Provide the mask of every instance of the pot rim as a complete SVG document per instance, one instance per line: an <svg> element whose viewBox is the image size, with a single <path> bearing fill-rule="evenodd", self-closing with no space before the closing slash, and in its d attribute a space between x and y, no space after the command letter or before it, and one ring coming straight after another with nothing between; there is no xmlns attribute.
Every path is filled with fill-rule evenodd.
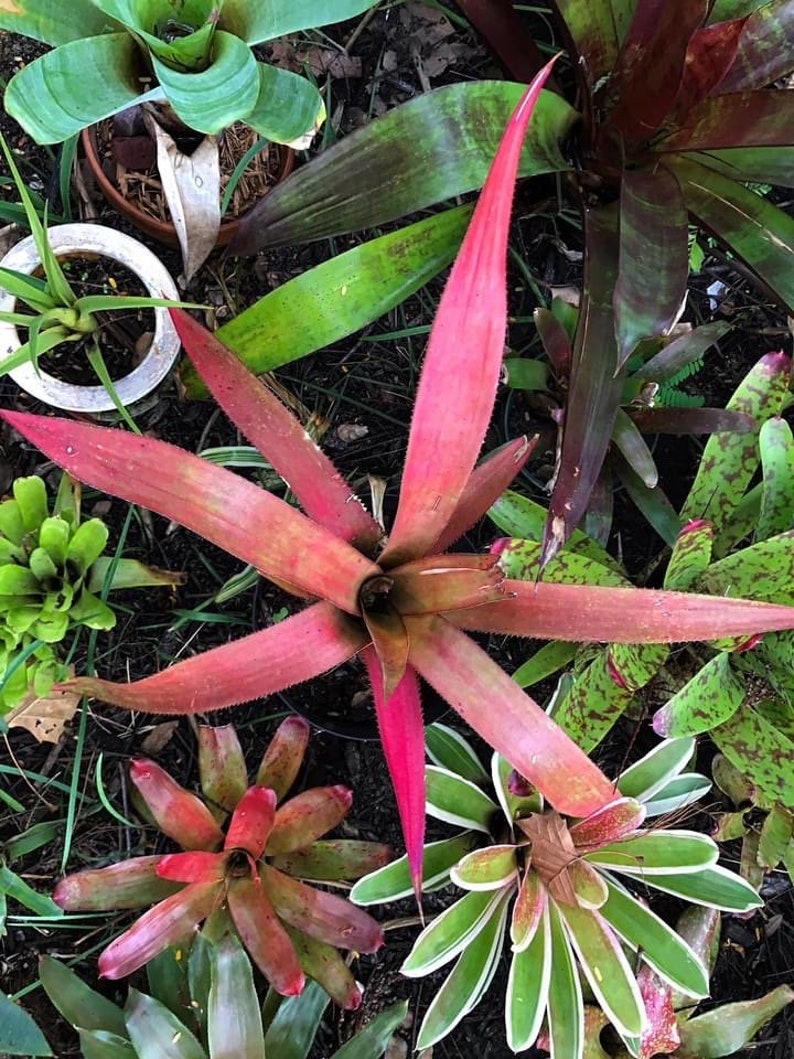
<svg viewBox="0 0 794 1059"><path fill-rule="evenodd" d="M179 300L176 284L160 260L138 240L106 226L74 222L47 229L47 237L57 257L96 255L107 258L127 268L137 276L152 297ZM154 307L155 329L151 344L140 362L130 373L113 382L120 401L127 406L143 398L163 381L175 362L180 350L180 341L167 309ZM102 385L83 386L65 382L50 375L40 365L38 373L31 362L12 369L9 375L26 392L50 405L67 411L93 413L113 411L116 405ZM41 263L33 237L29 235L9 250L0 263L30 276ZM21 344L16 326L0 322L0 363L18 349ZM12 312L17 299L6 291L0 290L0 310Z"/></svg>

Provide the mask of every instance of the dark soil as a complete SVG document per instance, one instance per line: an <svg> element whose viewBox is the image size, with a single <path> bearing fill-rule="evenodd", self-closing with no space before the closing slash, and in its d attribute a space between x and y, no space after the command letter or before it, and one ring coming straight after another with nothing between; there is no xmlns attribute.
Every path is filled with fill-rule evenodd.
<svg viewBox="0 0 794 1059"><path fill-rule="evenodd" d="M368 474L387 479L386 510L393 511L424 338L380 339L378 335L429 325L441 283L440 279L393 313L342 343L279 371L277 376L326 427L321 444L355 487L366 496ZM148 675L177 658L202 651L269 623L289 599L266 582L224 605L212 603L213 595L241 564L185 531L145 512L132 522L123 553L162 567L188 571L188 582L173 598L163 589L115 595L118 627L100 638L97 668L105 676L123 681ZM107 794L123 813L130 813L124 769L130 756L144 752L159 719L92 705L83 737L77 720L57 746L37 744L26 731L12 729L3 758L40 775L33 791L21 775L6 775L5 791L28 807L23 815L0 810L0 842L37 822L61 818L67 800L51 784L68 783L75 769L86 798L76 822L69 870L155 850L152 830L124 831L102 810L94 812L97 756L101 753ZM722 405L757 357L788 342L785 316L711 250L696 282L687 317L697 322L729 316L736 328L707 355L706 368L687 382L712 405ZM422 91L429 57L417 52L398 7L374 14L352 48L363 73L333 80L332 130L339 134ZM775 874L769 881L767 906L748 919L725 916L722 951L708 1005L752 998L792 979L794 963L794 895L786 878ZM354 790L354 806L342 829L345 836L386 841L403 851L394 799L379 745L320 733L313 737L301 784L346 783ZM279 717L291 710L308 711L323 729L342 718L370 720L366 678L352 663L312 685L212 716L213 723L235 722L253 768ZM189 297L214 306L208 322L220 323L278 284L359 241L353 237L274 252L247 261L213 258L191 285ZM398 971L418 932L416 926L389 928L385 951L356 961L355 974L367 986L362 1010L354 1015L330 1013L311 1059L324 1059L365 1020L396 999L410 997L414 1021L404 1034L411 1048L422 1016L445 974L422 980L406 980ZM559 223L536 205L555 193L540 182L519 195L514 239L540 288L580 281L580 233L574 221ZM11 994L36 980L35 957L44 951L79 960L75 967L95 985L95 953L132 920L122 913L107 924L68 931L31 928L12 919L3 946L3 989ZM172 383L138 419L143 430L192 452L241 440L225 418L208 403L182 403ZM433 1051L433 1059L507 1059L502 1003L509 961L505 952L497 977L480 1006ZM659 551L660 543L624 495L618 493L611 545L636 574ZM676 504L686 493L704 439L660 439L655 449L665 491ZM448 39L461 49L432 81L432 87L465 77L499 76L497 64L472 36L460 31ZM57 206L57 155L36 147L2 115L0 126L29 167L26 173ZM195 740L183 719L153 756L184 786L196 785ZM4 430L0 435L0 489L5 490L17 474L44 473L52 483L58 475L26 444ZM647 748L648 726L625 720L603 750L600 763L614 773ZM38 989L23 1000L42 1025L60 1059L79 1056L76 1039ZM794 1013L788 1008L744 1054L759 1059L786 1059L794 1053ZM494 418L485 448L537 426L535 419L505 392ZM62 873L60 839L13 867L46 892ZM516 486L542 502L553 467L553 451L540 449ZM128 505L88 492L84 511L101 514L112 529L111 548L118 542ZM519 321L529 320L536 301L518 270L511 275L511 314ZM509 672L530 653L526 643L494 640L490 649ZM33 57L28 43L0 38L0 74L11 76L18 56ZM0 400L2 406L46 411L2 378ZM520 321L510 329L511 347L522 352L536 342L532 325ZM705 289L718 277L729 290L714 315ZM416 916L411 902L382 910L388 923ZM484 548L496 532L487 523L474 532L466 547ZM95 202L101 220L126 231L127 224ZM175 253L153 246L175 275L180 269ZM439 910L452 891L428 898L427 913ZM119 1000L125 990L106 982L99 988ZM73 658L78 668L85 660L85 638Z"/></svg>

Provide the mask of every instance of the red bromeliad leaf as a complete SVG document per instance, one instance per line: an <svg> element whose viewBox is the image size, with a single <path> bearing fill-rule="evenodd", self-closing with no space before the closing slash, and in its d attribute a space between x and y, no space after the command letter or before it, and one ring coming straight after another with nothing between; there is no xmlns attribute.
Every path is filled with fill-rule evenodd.
<svg viewBox="0 0 794 1059"><path fill-rule="evenodd" d="M166 443L119 430L86 425L72 421L1 411L0 416L72 475L95 488L140 505L176 521L257 568L261 573L330 601L349 613L357 613L357 592L361 580L378 572L376 567L346 543L295 510L284 501L231 472Z"/></svg>
<svg viewBox="0 0 794 1059"><path fill-rule="evenodd" d="M135 971L169 946L183 942L213 910L221 895L217 884L198 883L184 887L177 893L162 901L147 912L127 931L111 943L100 955L98 963L100 976L112 979L118 979Z"/></svg>
<svg viewBox="0 0 794 1059"><path fill-rule="evenodd" d="M213 726L199 725L197 729L199 772L204 797L229 812L235 808L248 787L246 767L242 749L234 725Z"/></svg>
<svg viewBox="0 0 794 1059"><path fill-rule="evenodd" d="M157 873L161 878L180 883L220 883L224 879L226 867L226 857L220 853L210 853L202 851L163 855L157 866Z"/></svg>
<svg viewBox="0 0 794 1059"><path fill-rule="evenodd" d="M372 685L379 733L394 790L407 851L412 882L417 901L421 905L421 892L425 820L424 728L418 680L414 671L409 666L394 693L387 699L384 693L381 670L376 653L372 648L366 648L362 653Z"/></svg>
<svg viewBox="0 0 794 1059"><path fill-rule="evenodd" d="M222 844L223 836L220 827L205 804L197 797L180 786L173 778L154 762L144 759L134 759L130 765L130 778L141 795L161 831L185 849L192 850L215 850Z"/></svg>
<svg viewBox="0 0 794 1059"><path fill-rule="evenodd" d="M506 590L516 595L500 603L448 614L445 618L461 629L575 642L663 643L711 640L720 637L734 637L794 628L794 607L721 597L643 589L505 581ZM508 751L497 748L523 773L520 764ZM584 812L569 815L590 815Z"/></svg>
<svg viewBox="0 0 794 1059"><path fill-rule="evenodd" d="M294 783L302 764L310 734L310 726L304 719L297 717L288 717L280 725L270 742L264 754L257 773L256 780L257 785L271 788L276 792L278 802L286 795Z"/></svg>
<svg viewBox="0 0 794 1059"><path fill-rule="evenodd" d="M397 513L390 538L382 557L391 565L425 554L440 536L456 509L477 458L491 416L502 363L507 322L506 273L507 243L514 187L523 140L540 91L551 70L551 62L536 77L511 118L481 194L461 248L440 301L426 354L415 404Z"/></svg>
<svg viewBox="0 0 794 1059"><path fill-rule="evenodd" d="M633 18L616 63L614 86L609 87L618 100L608 119L609 124L620 131L627 141L645 141L661 125L671 108L683 79L688 45L693 34L705 21L709 8L709 0L637 0Z"/></svg>
<svg viewBox="0 0 794 1059"><path fill-rule="evenodd" d="M630 834L641 826L646 814L645 806L633 799L627 797L616 800L568 829L577 849L592 846L596 847L605 843L611 842Z"/></svg>
<svg viewBox="0 0 794 1059"><path fill-rule="evenodd" d="M561 379L566 379L570 375L572 356L572 350L569 336L565 328L556 317L552 311L541 307L534 310L533 317L538 333L555 375Z"/></svg>
<svg viewBox="0 0 794 1059"><path fill-rule="evenodd" d="M276 794L272 789L255 786L248 790L233 813L227 832L224 844L224 850L242 849L256 860L263 855L274 824L276 809Z"/></svg>
<svg viewBox="0 0 794 1059"><path fill-rule="evenodd" d="M775 0L769 3L761 4L748 16L741 35L736 59L719 87L721 92L732 92L764 87L785 76L794 68L794 59L790 44L794 30L794 10L789 0Z"/></svg>
<svg viewBox="0 0 794 1059"><path fill-rule="evenodd" d="M687 52L683 79L673 107L678 120L685 118L690 109L708 96L722 81L735 59L746 18L738 18L730 21L716 23L697 30L690 40Z"/></svg>
<svg viewBox="0 0 794 1059"><path fill-rule="evenodd" d="M497 556L456 554L449 556L431 556L401 566L389 573L393 583L390 595L391 602L402 616L440 613L449 610L458 610L498 601L504 597L502 585L504 578Z"/></svg>
<svg viewBox="0 0 794 1059"><path fill-rule="evenodd" d="M556 0L555 5L564 20L566 28L575 43L575 50L580 56L588 84L592 90L604 76L612 73L623 38L628 28L627 21L621 17L625 8L621 5L608 2L592 2L588 0Z"/></svg>
<svg viewBox="0 0 794 1059"><path fill-rule="evenodd" d="M53 893L53 901L67 911L95 911L140 908L168 897L182 888L159 877L157 870L161 856L147 856L134 858L102 868L85 870L68 876L58 882Z"/></svg>
<svg viewBox="0 0 794 1059"><path fill-rule="evenodd" d="M411 643L410 663L474 729L540 791L556 809L571 816L586 816L615 799L614 786L562 730L480 647L443 618L407 619ZM483 607L462 613L478 614Z"/></svg>
<svg viewBox="0 0 794 1059"><path fill-rule="evenodd" d="M787 91L757 90L709 97L685 115L681 127L659 141L654 147L658 152L679 151L706 151L710 149L791 145L794 140L794 114Z"/></svg>
<svg viewBox="0 0 794 1059"><path fill-rule="evenodd" d="M747 433L755 429L756 423L750 415L719 408L675 408L655 407L632 412L631 420L640 432L646 434L662 433L683 436L689 436L695 434L708 434L729 431L735 433Z"/></svg>
<svg viewBox="0 0 794 1059"><path fill-rule="evenodd" d="M264 866L261 877L264 889L281 919L292 927L316 939L337 947L365 953L376 952L384 942L382 931L378 923L361 909L341 897L312 888L272 868Z"/></svg>
<svg viewBox="0 0 794 1059"><path fill-rule="evenodd" d="M678 1026L678 1019L673 1002L673 988L664 981L648 966L644 964L637 975L637 981L645 1008L647 1023L641 1035L639 1053L640 1059L651 1059L660 1054L668 1054L677 1052L681 1042Z"/></svg>
<svg viewBox="0 0 794 1059"><path fill-rule="evenodd" d="M618 276L614 294L615 327L618 344L618 368L625 364L640 340L665 333L676 319L686 292L688 273L688 217L682 191L674 174L658 166L654 171L628 170L623 173L621 185L619 234L620 242Z"/></svg>
<svg viewBox="0 0 794 1059"><path fill-rule="evenodd" d="M364 620L372 641L372 646L380 664L383 697L387 702L405 675L408 659L408 638L403 618L388 600L380 610L364 610ZM390 579L383 578L383 582L391 584Z"/></svg>
<svg viewBox="0 0 794 1059"><path fill-rule="evenodd" d="M127 709L166 714L191 714L207 712L258 698L309 679L346 661L366 643L367 637L334 608L324 603L319 603L268 628L188 659L150 677L127 684L85 677L60 685Z"/></svg>
<svg viewBox="0 0 794 1059"><path fill-rule="evenodd" d="M241 940L259 968L275 991L283 995L296 995L302 992L305 981L296 950L259 880L247 876L230 881L227 896L229 910Z"/></svg>
<svg viewBox="0 0 794 1059"><path fill-rule="evenodd" d="M315 841L340 824L347 814L352 803L352 792L343 785L308 789L291 799L277 811L273 828L267 843L267 856L289 853L312 846Z"/></svg>
<svg viewBox="0 0 794 1059"><path fill-rule="evenodd" d="M253 375L229 349L183 310L173 309L171 316L185 348L208 389L233 422L285 480L308 516L340 538L352 543L363 552L373 552L382 536L381 529L356 498L340 474L295 417L267 387Z"/></svg>
<svg viewBox="0 0 794 1059"><path fill-rule="evenodd" d="M360 1006L363 994L353 975L340 954L334 947L288 927L287 931L299 956L301 965L306 974L319 983L322 987L339 1006L346 1010L357 1010Z"/></svg>

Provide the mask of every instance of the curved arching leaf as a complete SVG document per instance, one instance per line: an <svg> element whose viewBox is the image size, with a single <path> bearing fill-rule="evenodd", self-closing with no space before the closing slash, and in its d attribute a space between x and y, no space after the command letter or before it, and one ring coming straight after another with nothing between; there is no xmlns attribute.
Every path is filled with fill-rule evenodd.
<svg viewBox="0 0 794 1059"><path fill-rule="evenodd" d="M258 63L259 91L253 107L244 117L245 122L261 135L274 142L290 144L314 133L322 125L325 118L325 106L317 87L306 78L271 64Z"/></svg>
<svg viewBox="0 0 794 1059"><path fill-rule="evenodd" d="M790 43L794 32L794 10L789 0L773 0L767 3L755 5L744 26L740 37L737 56L726 76L719 86L720 93L762 88L787 75L794 67Z"/></svg>
<svg viewBox="0 0 794 1059"><path fill-rule="evenodd" d="M249 0L225 0L222 6L220 21L221 26L232 31L249 44L261 43L285 35L351 19L364 12L375 4L375 0L323 0L322 5L313 0L269 0L265 3L252 4Z"/></svg>
<svg viewBox="0 0 794 1059"><path fill-rule="evenodd" d="M32 38L55 47L71 41L80 40L107 32L112 29L117 28L101 9L101 5L83 2L65 5L61 0L25 0L25 3L11 2L4 3L0 9L0 29Z"/></svg>

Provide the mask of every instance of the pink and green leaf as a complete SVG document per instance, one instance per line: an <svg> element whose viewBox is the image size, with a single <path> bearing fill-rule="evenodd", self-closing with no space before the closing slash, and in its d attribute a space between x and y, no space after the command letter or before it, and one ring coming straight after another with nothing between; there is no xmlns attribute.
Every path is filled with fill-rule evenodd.
<svg viewBox="0 0 794 1059"><path fill-rule="evenodd" d="M228 828L224 843L224 850L243 850L255 860L262 856L273 829L276 812L276 794L272 789L257 786L249 788L234 810Z"/></svg>
<svg viewBox="0 0 794 1059"><path fill-rule="evenodd" d="M590 846L597 846L624 837L639 828L645 817L645 807L634 799L622 797L575 824L569 830L577 849Z"/></svg>
<svg viewBox="0 0 794 1059"><path fill-rule="evenodd" d="M515 846L511 844L503 845L494 844L466 855L451 871L451 881L461 888L470 891L493 891L510 885L516 881L518 871Z"/></svg>
<svg viewBox="0 0 794 1059"><path fill-rule="evenodd" d="M355 1011L361 1006L362 990L340 953L332 946L316 940L301 932L288 927L287 932L297 953L302 968L306 975L318 983L327 994L342 1008L349 1011ZM272 1047L270 1033L267 1039L268 1047ZM294 1026L290 1031L292 1041L295 1031Z"/></svg>
<svg viewBox="0 0 794 1059"><path fill-rule="evenodd" d="M275 868L291 876L305 880L326 881L355 880L376 871L389 863L393 856L391 848L384 844L359 840L335 839L314 842L310 848L272 856L268 852L268 862Z"/></svg>
<svg viewBox="0 0 794 1059"><path fill-rule="evenodd" d="M197 733L199 769L202 791L206 799L229 812L233 811L248 787L246 767L242 749L233 725L214 726L198 725Z"/></svg>
<svg viewBox="0 0 794 1059"><path fill-rule="evenodd" d="M604 879L590 864L583 860L576 860L570 864L567 869L572 889L577 905L580 909L593 911L601 908L607 899L607 891Z"/></svg>
<svg viewBox="0 0 794 1059"><path fill-rule="evenodd" d="M524 875L513 908L510 930L513 953L524 952L531 944L542 924L547 902L547 894L537 872L525 866Z"/></svg>
<svg viewBox="0 0 794 1059"><path fill-rule="evenodd" d="M761 1028L789 1004L794 1002L794 989L784 983L759 999L726 1004L684 1022L681 1026L681 1043L685 1054L698 1055L708 1059L741 1052Z"/></svg>
<svg viewBox="0 0 794 1059"><path fill-rule="evenodd" d="M794 141L794 120L786 91L756 90L708 97L684 116L679 127L658 141L654 149L659 152L706 151L730 148L790 147Z"/></svg>
<svg viewBox="0 0 794 1059"><path fill-rule="evenodd" d="M774 2L759 4L746 20L739 40L738 53L732 66L719 86L720 92L733 92L764 87L786 76L794 67L790 44L794 27L794 15L788 0L774 0Z"/></svg>
<svg viewBox="0 0 794 1059"><path fill-rule="evenodd" d="M325 834L340 824L347 814L352 803L352 792L344 786L337 785L331 787L313 788L296 795L279 808L275 816L275 822L267 842L268 859L271 855L286 854L309 847Z"/></svg>
<svg viewBox="0 0 794 1059"><path fill-rule="evenodd" d="M130 765L130 778L145 802L160 830L184 848L190 850L213 850L218 848L224 839L219 825L205 804L195 795L181 787L173 778L154 762L144 759L134 759Z"/></svg>
<svg viewBox="0 0 794 1059"><path fill-rule="evenodd" d="M236 937L228 933L219 941L212 954L212 977L207 1008L207 1029L209 1050L214 1059L253 1059L257 1056L264 1056L264 1037L261 1012L250 963Z"/></svg>
<svg viewBox="0 0 794 1059"><path fill-rule="evenodd" d="M161 857L157 866L157 873L160 878L185 884L200 883L222 883L226 870L226 859L223 854L200 851L168 854Z"/></svg>
<svg viewBox="0 0 794 1059"><path fill-rule="evenodd" d="M257 785L273 789L276 793L278 802L284 798L294 783L302 765L310 734L310 727L304 719L295 716L285 718L279 726L265 751L256 776Z"/></svg>
<svg viewBox="0 0 794 1059"><path fill-rule="evenodd" d="M156 870L161 856L146 856L133 858L98 869L89 869L69 875L57 883L52 897L58 905L68 911L97 911L140 908L172 895L183 887L160 878Z"/></svg>
<svg viewBox="0 0 794 1059"><path fill-rule="evenodd" d="M500 600L503 596L502 586L504 575L498 564L498 556L492 555L456 553L448 556L430 556L404 564L389 573L393 583L389 596L391 602L403 616L441 613L447 610L458 610Z"/></svg>
<svg viewBox="0 0 794 1059"><path fill-rule="evenodd" d="M283 995L295 995L301 992L306 981L296 951L265 890L258 879L247 877L233 879L229 886L227 897L231 917L243 943L259 968L275 991Z"/></svg>
<svg viewBox="0 0 794 1059"><path fill-rule="evenodd" d="M455 512L475 464L491 417L502 362L507 321L507 245L514 189L523 141L543 85L551 71L553 60L535 78L510 119L439 304L424 361L413 414L397 512L383 559L390 564L425 555L439 537Z"/></svg>

